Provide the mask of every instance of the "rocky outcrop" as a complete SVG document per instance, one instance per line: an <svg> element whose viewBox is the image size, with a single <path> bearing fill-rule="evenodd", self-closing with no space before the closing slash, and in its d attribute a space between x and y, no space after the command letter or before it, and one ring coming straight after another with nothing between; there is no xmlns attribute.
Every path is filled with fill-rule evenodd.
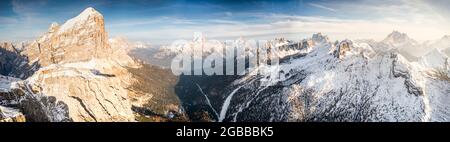
<svg viewBox="0 0 450 142"><path fill-rule="evenodd" d="M75 121L133 121L134 119L128 99L128 93L126 89L129 79L127 71L110 60L100 59L93 59L92 61L86 62L67 64L63 64L53 67L47 67L40 70L28 80L34 82L34 85L38 86L42 93L46 95L55 97L58 100L65 102L70 110L69 113L70 117Z"/></svg>
<svg viewBox="0 0 450 142"><path fill-rule="evenodd" d="M21 79L10 77L0 75L0 105L5 106L18 106L18 104L20 100L25 94L24 92L15 88L18 88L18 86L17 82Z"/></svg>
<svg viewBox="0 0 450 142"><path fill-rule="evenodd" d="M20 82L20 88L17 88L25 94L21 99L20 102L20 107L22 111L25 115L28 121L39 122L66 122L73 121L69 114L69 109L66 103L62 100L58 100L53 96L48 96L36 91L31 88L32 86L25 82Z"/></svg>
<svg viewBox="0 0 450 142"><path fill-rule="evenodd" d="M74 121L94 121L98 122L109 121L135 121L129 100L127 88L132 82L131 76L125 67L132 67L134 63L132 59L127 55L127 51L120 46L114 46L114 52L108 41L108 37L104 27L104 20L102 15L93 8L88 8L80 14L61 25L53 23L45 34L25 48L21 54L30 60L27 64L38 64L39 66L32 75L22 82L17 91L22 91L24 95L18 99L18 106L29 121L49 122Z"/></svg>
<svg viewBox="0 0 450 142"><path fill-rule="evenodd" d="M317 34L313 34L312 39L315 43L324 43L329 42L329 38L327 36L323 35L321 34L323 33L315 33Z"/></svg>
<svg viewBox="0 0 450 142"><path fill-rule="evenodd" d="M18 87L17 86L16 81L19 81L19 79L10 77L2 76L0 74L0 122L25 122L25 118L18 106L21 98L25 95L23 91L14 88Z"/></svg>
<svg viewBox="0 0 450 142"><path fill-rule="evenodd" d="M49 122L57 122L72 121L68 114L68 109L66 104L61 101L57 101L55 97L51 96L47 96L40 93L32 89L32 87L25 81L15 78L0 76L0 102L0 109L3 109L3 120L8 121L25 121L26 117L26 121Z"/></svg>
<svg viewBox="0 0 450 142"><path fill-rule="evenodd" d="M336 45L336 51L335 56L340 59L342 59L346 53L347 52L348 52L353 48L353 44L352 41L348 40L343 40L345 41L342 41Z"/></svg>
<svg viewBox="0 0 450 142"><path fill-rule="evenodd" d="M27 56L21 55L21 53L25 45L25 43L15 44L7 42L2 42L4 43L0 43L0 74L3 75L15 77L24 79L32 75L34 71L38 68L39 68L39 64L29 64L29 61Z"/></svg>
<svg viewBox="0 0 450 142"><path fill-rule="evenodd" d="M410 70L407 65L404 62L405 59L401 59L404 57L399 57L398 54L392 53L391 56L392 59L393 57L392 68L392 72L393 76L397 78L400 77L405 79L404 84L406 86L408 93L413 94L417 96L423 95L424 93L422 87L419 87L409 71Z"/></svg>
<svg viewBox="0 0 450 142"><path fill-rule="evenodd" d="M67 21L63 25L59 26L57 23L53 23L49 28L48 32L32 43L27 49L28 49L25 54L33 60L38 58L41 65L46 66L51 64L66 63L84 61L94 58L100 58L107 57L107 55L111 53L110 47L108 43L108 38L104 26L104 19L102 15L93 8L87 8L79 15Z"/></svg>
<svg viewBox="0 0 450 142"><path fill-rule="evenodd" d="M12 108L0 106L0 122L24 122L26 121L25 117L20 111L20 110Z"/></svg>

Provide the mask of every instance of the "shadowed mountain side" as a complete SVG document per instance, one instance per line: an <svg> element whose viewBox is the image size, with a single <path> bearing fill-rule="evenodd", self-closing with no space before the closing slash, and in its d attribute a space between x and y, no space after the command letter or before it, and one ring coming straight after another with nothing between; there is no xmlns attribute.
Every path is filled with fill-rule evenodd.
<svg viewBox="0 0 450 142"><path fill-rule="evenodd" d="M10 76L23 79L27 78L33 74L36 70L40 68L40 64L38 62L34 62L34 63L30 65L28 58L26 56L20 55L20 51L14 50L7 50L9 49L6 43L5 43L1 45L0 46L0 73L1 75ZM13 44L9 46L13 48L11 49L15 49Z"/></svg>
<svg viewBox="0 0 450 142"><path fill-rule="evenodd" d="M127 88L130 92L129 96L132 103L132 107L133 111L137 113L136 119L139 121L163 122L170 121L189 121L182 107L181 108L181 103L178 97L175 93L174 87L178 80L177 76L173 75L170 70L164 69L154 66L147 64L142 63L142 67L138 68L128 68L128 70L136 80L129 88Z"/></svg>
<svg viewBox="0 0 450 142"><path fill-rule="evenodd" d="M237 76L216 75L212 76L203 76L185 75L181 75L177 84L176 85L175 90L180 99L183 103L183 107L185 108L186 112L190 117L192 121L214 121L218 119L214 111L219 111L223 101L226 96L223 95L225 90L224 88L230 85L234 80L238 78ZM206 101L205 95L207 96L212 106L215 110L210 107L207 100Z"/></svg>

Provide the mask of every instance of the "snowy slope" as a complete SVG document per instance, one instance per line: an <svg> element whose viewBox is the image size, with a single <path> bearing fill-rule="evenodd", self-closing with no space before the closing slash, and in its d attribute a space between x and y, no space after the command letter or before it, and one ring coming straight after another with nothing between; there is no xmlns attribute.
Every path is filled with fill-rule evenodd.
<svg viewBox="0 0 450 142"><path fill-rule="evenodd" d="M411 61L415 61L421 56L422 56L429 51L430 51L428 47L423 46L416 41L410 38L406 33L402 33L397 31L394 31L386 37L383 41L380 42L383 44L387 44L383 46L388 46L389 49L395 49L399 51L399 53L403 55L407 60Z"/></svg>
<svg viewBox="0 0 450 142"><path fill-rule="evenodd" d="M0 93L10 92L13 88L17 87L15 83L21 79L19 79L11 77L4 76L0 75Z"/></svg>
<svg viewBox="0 0 450 142"><path fill-rule="evenodd" d="M450 119L450 108L445 102L450 101L448 96L450 85L448 81L436 79L427 74L429 68L418 63L407 61L396 49L375 52L377 47L373 47L374 43L359 42L353 41L350 51L346 52L338 59L336 54L337 46L328 42L316 43L311 51L302 51L308 53L297 59L292 59L277 66L263 66L258 69L263 73L256 75L249 74L236 81L228 89L229 95L225 94L226 99L232 94L230 101L225 101L220 120L227 121L445 121ZM278 74L273 72L280 68Z"/></svg>
<svg viewBox="0 0 450 142"><path fill-rule="evenodd" d="M444 53L442 53L437 49L433 49L433 50L422 57L421 58L420 62L424 67L433 68L437 68L435 69L441 68L445 68L448 58Z"/></svg>
<svg viewBox="0 0 450 142"><path fill-rule="evenodd" d="M71 32L68 30L71 30L80 26L81 25L85 24L91 16L96 16L103 17L102 15L93 8L92 7L88 7L90 8L87 8L77 16L67 21L59 28L58 33L60 34L66 32ZM92 25L97 24L93 22L89 22L91 23L86 23ZM53 23L51 27L54 27L54 25Z"/></svg>

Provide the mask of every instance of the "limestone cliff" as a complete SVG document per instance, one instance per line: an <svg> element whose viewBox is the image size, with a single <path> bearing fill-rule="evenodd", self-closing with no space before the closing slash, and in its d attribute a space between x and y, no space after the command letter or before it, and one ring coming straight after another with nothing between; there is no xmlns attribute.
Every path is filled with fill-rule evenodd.
<svg viewBox="0 0 450 142"><path fill-rule="evenodd" d="M99 12L92 8L87 8L79 15L67 21L61 26L56 23L52 24L49 29L48 32L35 41L28 47L26 49L25 54L32 60L37 59L42 66L46 66L52 64L76 62L89 60L93 58L102 58L107 57L110 52L111 54L110 46L108 43L108 37L104 25L104 18Z"/></svg>
<svg viewBox="0 0 450 142"><path fill-rule="evenodd" d="M54 97L53 102L64 102L67 106L67 112L60 112L68 114L70 120L75 121L135 121L134 116L131 109L131 105L128 99L128 92L125 88L130 85L131 81L130 75L125 67L134 65L133 60L128 56L124 50L116 50L114 53L109 43L107 34L105 30L103 16L93 8L87 8L80 14L61 25L55 23L50 26L49 31L25 48L23 55L27 56L30 61L29 64L37 63L41 66L31 77L27 78L26 83L31 86L33 92L49 96Z"/></svg>

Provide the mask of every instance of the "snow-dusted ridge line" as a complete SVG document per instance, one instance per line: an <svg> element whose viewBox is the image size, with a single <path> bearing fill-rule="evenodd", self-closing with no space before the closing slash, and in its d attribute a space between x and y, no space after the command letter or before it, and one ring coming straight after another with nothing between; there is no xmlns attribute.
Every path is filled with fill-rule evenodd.
<svg viewBox="0 0 450 142"><path fill-rule="evenodd" d="M228 111L234 115L233 121L237 121L237 115L245 120L270 121L357 121L450 121L450 107L442 102L449 102L448 91L444 88L450 88L450 82L442 80L436 80L425 73L437 69L430 64L437 65L441 68L446 66L444 60L449 58L439 52L431 52L430 56L438 58L423 57L419 58L419 62L408 61L395 47L390 50L383 50L378 48L393 46L363 41L352 41L348 40L351 44L348 51L340 53L336 51L341 44L333 44L329 43L317 44L302 57L285 62L279 65L280 70L294 74L303 72L304 79L291 81L289 76L280 78L274 77L271 72L262 72L258 76L260 83L252 83L246 79L256 77L250 73L240 79L245 81L231 85L236 86L227 97L222 107L220 121L224 120ZM292 99L284 100L284 104L279 106L264 105L266 101L277 100L277 96L296 97L300 99L303 90L308 90L312 103L306 108L297 108L292 105ZM254 92L261 92L263 98L259 98L258 106L249 105L254 98L243 100L238 98L239 105L229 106L238 89L244 96L254 95ZM295 112L302 109L311 109L308 114L283 114L286 104L289 110ZM269 109L270 118L260 118L264 114L255 114L258 118L254 118L251 111ZM274 86L268 92L272 93L277 92L281 93L270 94L264 93L267 86ZM260 70L270 70L271 67L261 67ZM364 108L355 108L350 106L364 105ZM337 106L328 110L330 103ZM281 90L272 90L275 88L284 88ZM247 112L247 107L254 107ZM336 119L329 119L327 115L334 115L329 117ZM295 82L293 84L283 82ZM331 103L337 100L336 104ZM282 90L291 90L286 92ZM440 54L438 56L432 54Z"/></svg>
<svg viewBox="0 0 450 142"><path fill-rule="evenodd" d="M59 28L58 33L63 33L86 21L90 16L98 16L102 17L102 15L97 11L93 8L92 7L88 7L81 13L77 16L67 21ZM52 25L53 27L53 24Z"/></svg>

